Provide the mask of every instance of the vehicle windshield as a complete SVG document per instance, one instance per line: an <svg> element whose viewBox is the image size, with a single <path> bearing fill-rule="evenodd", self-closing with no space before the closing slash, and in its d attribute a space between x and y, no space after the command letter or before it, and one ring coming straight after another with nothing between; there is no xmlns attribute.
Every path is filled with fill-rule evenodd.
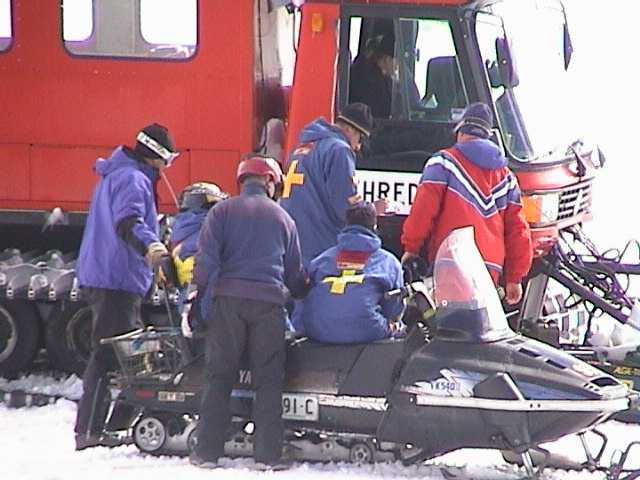
<svg viewBox="0 0 640 480"><path fill-rule="evenodd" d="M467 330L465 337L471 339L496 339L513 334L509 326L494 284L475 243L473 227L466 227L453 231L442 243L438 250L434 264L434 297L438 316L442 318L441 327L454 330ZM483 315L472 315L481 311Z"/></svg>
<svg viewBox="0 0 640 480"><path fill-rule="evenodd" d="M564 154L570 144L578 138L579 123L576 119L576 99L564 61L564 15L558 0L517 1L493 4L477 15L476 29L480 50L487 72L505 146L516 159L527 162L548 160L550 155ZM517 77L513 87L505 87L500 72L497 44L507 38Z"/></svg>

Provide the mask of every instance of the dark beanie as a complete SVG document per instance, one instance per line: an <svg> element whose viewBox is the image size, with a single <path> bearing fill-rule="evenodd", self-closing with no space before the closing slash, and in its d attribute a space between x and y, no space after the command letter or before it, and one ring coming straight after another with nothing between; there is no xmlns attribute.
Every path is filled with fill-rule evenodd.
<svg viewBox="0 0 640 480"><path fill-rule="evenodd" d="M363 103L359 103L355 102L348 105L341 111L337 118L337 120L341 121L351 126L366 136L369 137L373 126L373 119L370 108L369 106Z"/></svg>
<svg viewBox="0 0 640 480"><path fill-rule="evenodd" d="M459 132L486 139L490 137L493 126L493 115L489 107L485 103L477 102L468 106L464 112L461 120L455 127L454 132Z"/></svg>
<svg viewBox="0 0 640 480"><path fill-rule="evenodd" d="M376 227L377 221L377 214L375 206L369 202L362 201L350 207L346 211L346 221L347 225L358 225L363 226L372 230Z"/></svg>
<svg viewBox="0 0 640 480"><path fill-rule="evenodd" d="M166 127L156 123L145 126L141 131L150 137L172 153L177 151L173 138ZM147 147L138 141L136 141L134 151L139 155L148 158L157 159L162 157Z"/></svg>
<svg viewBox="0 0 640 480"><path fill-rule="evenodd" d="M372 50L374 58L378 58L386 55L394 58L394 53L395 42L393 36L389 35L385 35L376 38L372 46Z"/></svg>

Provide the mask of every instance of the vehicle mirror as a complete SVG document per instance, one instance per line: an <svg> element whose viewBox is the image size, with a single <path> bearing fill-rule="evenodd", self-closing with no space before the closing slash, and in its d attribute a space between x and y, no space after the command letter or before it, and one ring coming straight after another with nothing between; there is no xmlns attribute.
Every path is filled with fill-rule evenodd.
<svg viewBox="0 0 640 480"><path fill-rule="evenodd" d="M572 57L573 49L570 32L566 21L563 25L563 43L564 65L566 71L569 66Z"/></svg>
<svg viewBox="0 0 640 480"><path fill-rule="evenodd" d="M499 85L508 88L513 88L519 84L519 80L514 60L512 56L510 43L508 39L503 37L496 38L496 50L499 75L500 76Z"/></svg>
<svg viewBox="0 0 640 480"><path fill-rule="evenodd" d="M498 69L498 64L494 61L486 60L485 64L487 73L489 80L491 88L497 88L503 85L500 78L500 73Z"/></svg>

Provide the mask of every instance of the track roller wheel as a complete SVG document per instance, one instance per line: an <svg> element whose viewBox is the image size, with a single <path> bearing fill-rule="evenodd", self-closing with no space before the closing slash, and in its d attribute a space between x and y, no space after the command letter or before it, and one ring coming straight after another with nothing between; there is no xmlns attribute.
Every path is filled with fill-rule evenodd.
<svg viewBox="0 0 640 480"><path fill-rule="evenodd" d="M19 373L28 369L38 352L41 342L41 321L36 305L25 301L15 300L0 303L0 376L9 377L14 377Z"/></svg>
<svg viewBox="0 0 640 480"><path fill-rule="evenodd" d="M56 304L51 312L46 323L45 343L49 359L55 368L82 376L89 360L91 348L92 314L90 307L83 303L61 301Z"/></svg>
<svg viewBox="0 0 640 480"><path fill-rule="evenodd" d="M350 448L349 453L349 459L351 463L359 464L363 464L372 463L374 460L374 449L370 444L362 442L358 442L353 444Z"/></svg>

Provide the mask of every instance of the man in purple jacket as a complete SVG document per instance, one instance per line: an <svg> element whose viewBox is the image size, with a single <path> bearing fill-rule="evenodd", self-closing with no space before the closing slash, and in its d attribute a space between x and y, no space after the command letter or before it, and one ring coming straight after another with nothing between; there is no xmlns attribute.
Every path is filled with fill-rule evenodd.
<svg viewBox="0 0 640 480"><path fill-rule="evenodd" d="M209 212L202 228L195 260L194 281L200 293L212 292L215 302L207 311L205 321L207 383L204 387L198 425L198 442L190 458L192 464L206 468L214 468L223 454L231 417L229 408L230 394L238 374L241 357L247 352L251 363L252 378L256 391L253 416L256 424L254 458L258 464L270 469L277 469L283 466L281 462L283 435L282 412L282 392L284 379L286 303L289 296L300 297L307 293L308 281L303 269L297 231L293 219L274 201L282 184L282 172L275 159L254 155L243 160L238 167L237 178L242 194L218 203Z"/></svg>
<svg viewBox="0 0 640 480"><path fill-rule="evenodd" d="M160 170L169 167L177 155L174 142L166 127L151 123L137 134L135 147L118 146L108 159L98 159L94 168L100 177L92 199L76 266L76 272L83 296L91 306L93 315L92 338L92 352L83 377L83 394L78 406L75 429L77 450L110 443L101 434L106 416L107 372L117 366L111 347L100 345L100 339L128 332L139 324L141 300L152 284L152 269L168 256L168 252L159 239L155 192Z"/></svg>

